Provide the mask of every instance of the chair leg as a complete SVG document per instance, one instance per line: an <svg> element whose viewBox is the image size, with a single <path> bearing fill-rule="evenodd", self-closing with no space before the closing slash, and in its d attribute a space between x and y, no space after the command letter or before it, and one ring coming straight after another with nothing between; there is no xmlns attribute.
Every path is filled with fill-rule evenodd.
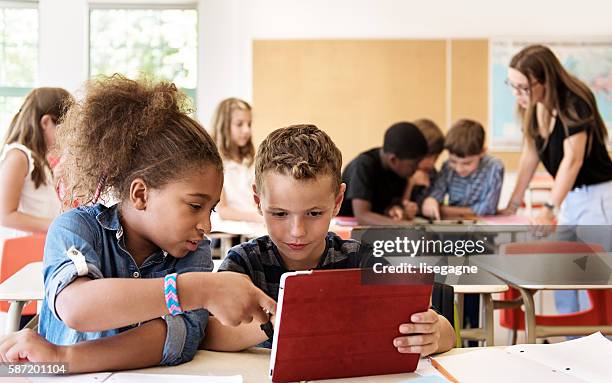
<svg viewBox="0 0 612 383"><path fill-rule="evenodd" d="M511 329L508 335L508 344L511 345L516 345L517 341L517 336L518 332L517 329Z"/></svg>

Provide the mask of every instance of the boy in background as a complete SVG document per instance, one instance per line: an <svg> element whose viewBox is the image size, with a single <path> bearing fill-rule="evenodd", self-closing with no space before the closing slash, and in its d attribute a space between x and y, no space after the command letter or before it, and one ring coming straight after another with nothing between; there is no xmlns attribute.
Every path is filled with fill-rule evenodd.
<svg viewBox="0 0 612 383"><path fill-rule="evenodd" d="M407 122L400 122L391 126L385 133L383 146L371 149L360 154L347 165L342 175L342 180L347 186L345 197L341 207L339 215L356 217L359 224L364 225L394 225L405 223L417 214L417 206L413 203L407 203L408 199L403 199L408 180L414 173L420 160L427 155L427 143L422 133L414 124Z"/></svg>
<svg viewBox="0 0 612 383"><path fill-rule="evenodd" d="M422 211L423 215L436 220L465 218L483 215L492 215L496 213L502 186L504 170L503 164L500 160L487 155L484 145L485 137L485 131L481 124L475 121L467 119L463 119L458 121L452 126L445 139L445 147L449 152L449 159L445 162L429 196L423 202ZM440 206L447 194L448 196L448 206Z"/></svg>
<svg viewBox="0 0 612 383"><path fill-rule="evenodd" d="M352 240L344 240L328 230L331 219L339 212L346 186L341 182L340 173L342 159L340 152L329 136L313 125L295 125L273 131L259 146L255 160L255 172L254 199L264 219L269 235L232 247L218 271L231 271L245 274L259 287L276 301L282 273L298 270L360 268L359 242ZM428 354L445 351L453 347L455 336L452 326L447 319L431 309L425 312L417 313L410 318L414 323L397 324L400 335L392 341L398 352ZM205 348L221 351L236 351L265 342L264 346L270 347L272 339L267 336L256 322L235 328L223 326L211 316L208 326L209 330L203 344Z"/></svg>

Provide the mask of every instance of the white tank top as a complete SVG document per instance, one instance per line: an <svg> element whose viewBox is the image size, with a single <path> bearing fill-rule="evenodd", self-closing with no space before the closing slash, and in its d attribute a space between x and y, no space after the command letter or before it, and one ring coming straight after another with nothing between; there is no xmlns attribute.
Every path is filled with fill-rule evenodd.
<svg viewBox="0 0 612 383"><path fill-rule="evenodd" d="M41 184L37 189L31 175L34 169L34 161L32 155L31 150L21 144L16 143L12 143L5 146L0 154L0 164L4 161L9 151L14 150L19 150L26 154L28 161L28 170L21 193L18 209L19 212L25 213L33 216L47 218L54 218L60 214L61 210L61 203L55 190L51 171L46 166L45 169L47 184ZM14 238L31 234L31 233L0 226L0 239Z"/></svg>

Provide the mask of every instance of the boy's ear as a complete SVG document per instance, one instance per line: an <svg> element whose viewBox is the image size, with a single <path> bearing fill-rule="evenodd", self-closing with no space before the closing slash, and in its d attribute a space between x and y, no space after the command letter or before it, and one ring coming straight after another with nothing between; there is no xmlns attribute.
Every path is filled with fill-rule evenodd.
<svg viewBox="0 0 612 383"><path fill-rule="evenodd" d="M339 191L335 198L335 204L333 216L337 216L341 207L344 198L344 194L346 190L346 185L345 183L341 183L339 189Z"/></svg>
<svg viewBox="0 0 612 383"><path fill-rule="evenodd" d="M254 184L252 185L253 193L253 199L257 207L259 214L262 215L261 207L260 205L261 201L259 196L258 193L256 184Z"/></svg>
<svg viewBox="0 0 612 383"><path fill-rule="evenodd" d="M140 178L136 178L131 182L130 186L129 199L133 206L138 210L146 210L147 203L148 199L148 195L150 191L148 187L144 181Z"/></svg>

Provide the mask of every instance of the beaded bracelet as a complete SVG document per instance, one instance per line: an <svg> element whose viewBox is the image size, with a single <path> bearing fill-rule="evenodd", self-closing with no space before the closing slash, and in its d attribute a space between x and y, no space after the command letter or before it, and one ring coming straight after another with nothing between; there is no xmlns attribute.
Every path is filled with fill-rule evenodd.
<svg viewBox="0 0 612 383"><path fill-rule="evenodd" d="M178 296L177 287L177 273L172 273L174 274L169 274L164 277L164 293L166 305L170 314L173 316L180 314L183 312L181 308Z"/></svg>

